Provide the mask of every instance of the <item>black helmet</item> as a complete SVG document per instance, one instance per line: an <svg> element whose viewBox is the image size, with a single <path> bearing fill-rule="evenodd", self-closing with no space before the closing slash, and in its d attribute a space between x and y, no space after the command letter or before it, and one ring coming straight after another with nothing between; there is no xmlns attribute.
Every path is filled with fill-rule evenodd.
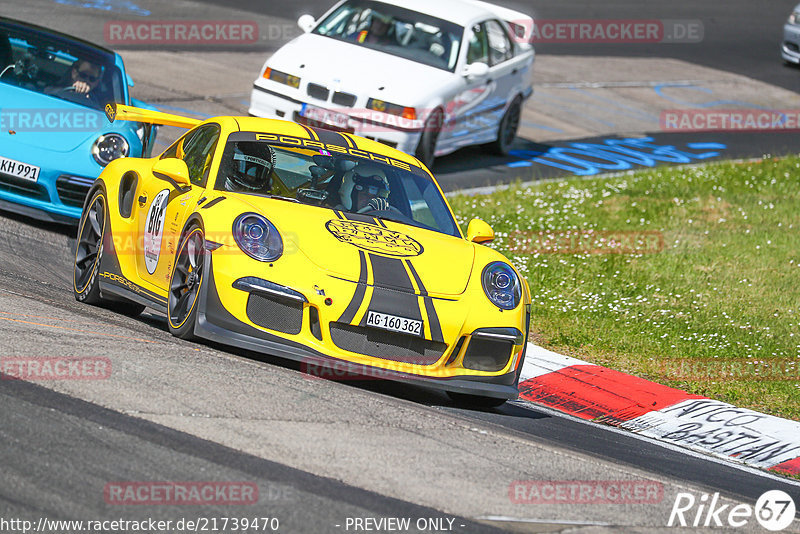
<svg viewBox="0 0 800 534"><path fill-rule="evenodd" d="M233 156L225 183L226 190L234 192L268 192L271 186L270 177L275 165L275 152L267 143L249 141L235 143Z"/></svg>

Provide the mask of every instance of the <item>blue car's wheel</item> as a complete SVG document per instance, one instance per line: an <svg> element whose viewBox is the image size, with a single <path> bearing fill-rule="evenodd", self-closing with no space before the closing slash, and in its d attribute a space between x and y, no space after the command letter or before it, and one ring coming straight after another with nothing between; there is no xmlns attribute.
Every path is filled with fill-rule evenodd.
<svg viewBox="0 0 800 534"><path fill-rule="evenodd" d="M170 332L177 337L184 339L190 339L194 337L194 328L197 311L197 302L204 276L205 242L202 228L192 224L185 232L181 240L170 279L168 301L168 320Z"/></svg>

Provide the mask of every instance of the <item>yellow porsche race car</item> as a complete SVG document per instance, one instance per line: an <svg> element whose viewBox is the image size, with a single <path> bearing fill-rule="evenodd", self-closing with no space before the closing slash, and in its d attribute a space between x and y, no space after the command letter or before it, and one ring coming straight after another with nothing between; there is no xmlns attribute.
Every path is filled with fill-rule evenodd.
<svg viewBox="0 0 800 534"><path fill-rule="evenodd" d="M517 383L526 348L531 295L524 279L503 256L483 244L495 236L484 221L472 220L465 239L433 176L416 158L368 139L273 119L224 116L201 121L112 103L105 109L109 119L184 127L190 130L157 158L121 158L110 163L90 189L79 225L74 268L74 292L78 301L110 305L128 314L140 314L146 306L166 313L171 334L186 339L196 337L300 361L307 373L333 369L358 376L410 381L447 391L453 398L465 404L496 405L517 397Z"/></svg>

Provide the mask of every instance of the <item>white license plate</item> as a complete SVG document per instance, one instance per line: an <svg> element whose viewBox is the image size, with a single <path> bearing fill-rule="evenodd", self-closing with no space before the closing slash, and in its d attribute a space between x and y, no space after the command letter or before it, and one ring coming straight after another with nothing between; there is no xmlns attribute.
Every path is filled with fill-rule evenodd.
<svg viewBox="0 0 800 534"><path fill-rule="evenodd" d="M393 315L372 311L368 311L366 323L369 326L397 332L405 333L419 336L423 336L423 321L411 319Z"/></svg>
<svg viewBox="0 0 800 534"><path fill-rule="evenodd" d="M0 172L9 175L34 182L38 180L40 169L40 167L28 164L0 156Z"/></svg>
<svg viewBox="0 0 800 534"><path fill-rule="evenodd" d="M303 104L300 114L308 120L321 125L329 125L343 129L347 129L349 116L345 114L308 105L309 104Z"/></svg>

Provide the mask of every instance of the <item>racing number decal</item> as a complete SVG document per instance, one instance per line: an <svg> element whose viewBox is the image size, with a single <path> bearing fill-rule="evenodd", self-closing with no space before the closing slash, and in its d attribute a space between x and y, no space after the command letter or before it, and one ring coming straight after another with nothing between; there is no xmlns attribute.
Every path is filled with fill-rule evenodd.
<svg viewBox="0 0 800 534"><path fill-rule="evenodd" d="M170 189L164 189L155 196L147 214L143 243L145 265L149 274L153 274L159 261L166 208L169 201Z"/></svg>

